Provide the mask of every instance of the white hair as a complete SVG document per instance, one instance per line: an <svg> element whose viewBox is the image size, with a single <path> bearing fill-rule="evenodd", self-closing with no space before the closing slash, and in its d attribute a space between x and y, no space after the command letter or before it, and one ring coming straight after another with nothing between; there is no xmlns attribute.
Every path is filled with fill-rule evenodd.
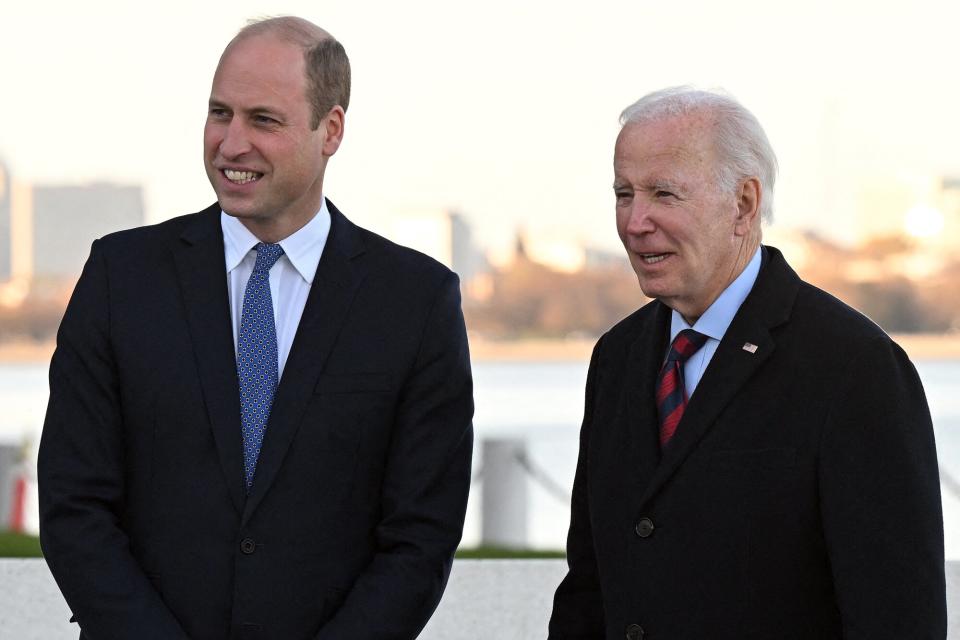
<svg viewBox="0 0 960 640"><path fill-rule="evenodd" d="M762 219L768 222L772 221L774 189L778 165L774 151L762 127L754 115L731 96L723 92L701 90L686 85L668 88L648 94L623 110L620 117L621 126L651 122L675 116L701 112L706 112L715 117L714 126L714 145L719 157L719 165L717 169L717 183L721 189L733 193L741 181L754 176L760 181L762 189L760 212Z"/></svg>

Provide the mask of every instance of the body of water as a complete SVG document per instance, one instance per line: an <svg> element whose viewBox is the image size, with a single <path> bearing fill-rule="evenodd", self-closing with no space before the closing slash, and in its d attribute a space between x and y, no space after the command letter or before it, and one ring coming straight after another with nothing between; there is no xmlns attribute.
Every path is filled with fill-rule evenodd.
<svg viewBox="0 0 960 640"><path fill-rule="evenodd" d="M482 468L482 441L486 438L518 438L525 441L529 461L540 477L530 476L527 481L528 511L527 531L530 547L558 549L564 546L569 516L569 503L557 493L570 493L575 469L587 362L479 362L474 365L476 410L475 419L476 438L475 471ZM942 474L947 559L960 560L960 360L920 360L915 363L923 381L933 417ZM47 400L47 364L0 364L0 400L5 411L0 423L0 444L27 444L34 462ZM478 544L480 536L480 498L483 484L482 476L472 489L463 541L468 546ZM36 529L35 495L31 493L28 525Z"/></svg>

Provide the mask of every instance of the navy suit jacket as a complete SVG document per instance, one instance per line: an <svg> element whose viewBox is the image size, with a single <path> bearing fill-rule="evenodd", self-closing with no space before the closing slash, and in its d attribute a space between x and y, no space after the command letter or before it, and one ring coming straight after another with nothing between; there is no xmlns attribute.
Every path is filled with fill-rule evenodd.
<svg viewBox="0 0 960 640"><path fill-rule="evenodd" d="M757 282L730 325L693 395L671 443L661 455L654 398L656 378L667 348L671 309L655 300L615 326L597 344L590 364L568 543L569 573L557 589L549 634L550 640L706 640L880 640L887 639L944 640L946 631L943 537L937 461L930 415L917 373L902 350L874 323L827 294L801 281L776 249L766 247Z"/></svg>
<svg viewBox="0 0 960 640"><path fill-rule="evenodd" d="M440 600L462 530L472 458L472 383L457 277L439 263L353 225L331 204L331 230L275 398L250 495L243 481L239 397L218 204L203 211L152 226L116 233L95 242L62 323L50 371L51 392L39 456L42 545L46 559L82 631L89 640L406 639L415 638Z"/></svg>

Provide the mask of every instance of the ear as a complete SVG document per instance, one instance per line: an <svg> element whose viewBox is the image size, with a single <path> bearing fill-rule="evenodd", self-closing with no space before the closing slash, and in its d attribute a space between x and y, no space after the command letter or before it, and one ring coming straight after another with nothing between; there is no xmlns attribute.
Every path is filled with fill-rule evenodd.
<svg viewBox="0 0 960 640"><path fill-rule="evenodd" d="M321 122L319 127L323 136L322 152L324 156L329 157L335 154L339 147L343 137L345 120L345 113L343 109L340 105L335 105L326 115Z"/></svg>
<svg viewBox="0 0 960 640"><path fill-rule="evenodd" d="M747 237L760 223L759 209L762 195L762 187L758 178L750 177L742 182L737 193L737 214L734 231L736 236Z"/></svg>

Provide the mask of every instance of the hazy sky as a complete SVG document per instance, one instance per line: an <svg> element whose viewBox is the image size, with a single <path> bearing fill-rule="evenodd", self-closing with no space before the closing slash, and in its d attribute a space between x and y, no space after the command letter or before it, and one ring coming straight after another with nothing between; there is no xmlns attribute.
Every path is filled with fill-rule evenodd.
<svg viewBox="0 0 960 640"><path fill-rule="evenodd" d="M503 246L519 226L544 237L575 237L599 246L615 248L611 161L619 111L646 92L670 85L722 86L739 98L764 123L781 163L775 219L782 227L810 226L837 238L852 238L873 213L864 202L923 200L933 177L960 174L960 57L955 40L960 11L958 1L833 2L591 0L570 9L555 1L448 1L366 2L359 0L203 3L168 0L154 5L105 0L83 2L35 0L7 3L0 17L1 101L0 154L20 181L73 183L96 180L144 184L149 221L156 221L203 208L214 200L202 167L201 138L210 81L222 48L248 17L288 13L301 15L330 30L345 46L353 64L353 88L344 144L331 163L324 192L353 220L381 230L391 215L423 209L453 208L465 214L483 243Z"/></svg>

